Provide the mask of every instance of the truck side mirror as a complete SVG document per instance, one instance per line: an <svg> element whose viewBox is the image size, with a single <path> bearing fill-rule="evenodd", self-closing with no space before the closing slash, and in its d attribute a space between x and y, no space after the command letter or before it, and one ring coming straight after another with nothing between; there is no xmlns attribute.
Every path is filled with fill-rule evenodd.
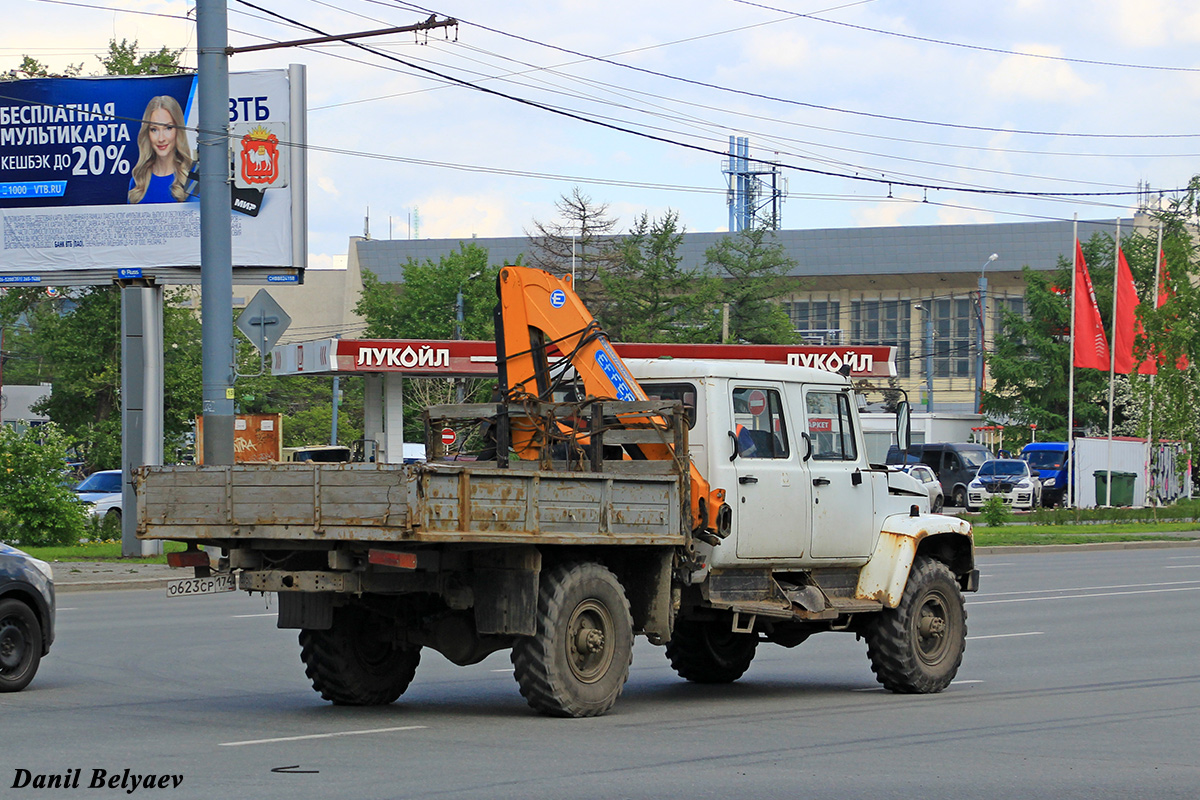
<svg viewBox="0 0 1200 800"><path fill-rule="evenodd" d="M908 401L902 401L898 403L896 412L897 426L897 443L903 455L901 463L907 463L907 454L911 447L911 422L910 407Z"/></svg>

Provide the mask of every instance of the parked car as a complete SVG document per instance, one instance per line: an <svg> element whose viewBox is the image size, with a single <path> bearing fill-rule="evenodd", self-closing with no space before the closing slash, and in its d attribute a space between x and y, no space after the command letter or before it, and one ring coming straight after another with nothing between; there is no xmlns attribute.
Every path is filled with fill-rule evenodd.
<svg viewBox="0 0 1200 800"><path fill-rule="evenodd" d="M101 522L120 524L122 512L122 470L107 470L93 473L77 485L74 490L81 501L89 506L88 512Z"/></svg>
<svg viewBox="0 0 1200 800"><path fill-rule="evenodd" d="M25 688L36 674L42 658L47 654L54 639L55 602L52 569L48 564L8 545L0 543L0 692L14 692Z"/></svg>
<svg viewBox="0 0 1200 800"><path fill-rule="evenodd" d="M945 497L952 506L961 507L968 505L968 485L982 464L994 456L983 445L971 443L925 443L912 445L907 454L907 463L922 463L931 468L938 477ZM887 454L887 464L900 464L904 461L898 448L892 445Z"/></svg>
<svg viewBox="0 0 1200 800"><path fill-rule="evenodd" d="M905 472L920 482L929 494L930 510L933 513L940 513L944 506L944 491L936 475L929 466L922 464L911 464L904 466L898 467L899 470Z"/></svg>
<svg viewBox="0 0 1200 800"><path fill-rule="evenodd" d="M1040 480L1042 489L1042 504L1047 507L1059 505L1065 501L1068 489L1069 473L1067 466L1068 444L1064 442L1038 442L1028 444L1022 449L1021 458L1029 463L1031 469Z"/></svg>
<svg viewBox="0 0 1200 800"><path fill-rule="evenodd" d="M984 463L968 486L967 511L976 511L991 497L1001 497L1006 504L1016 508L1031 510L1039 505L1041 496L1040 482L1032 473L1027 462L1019 459L995 459Z"/></svg>

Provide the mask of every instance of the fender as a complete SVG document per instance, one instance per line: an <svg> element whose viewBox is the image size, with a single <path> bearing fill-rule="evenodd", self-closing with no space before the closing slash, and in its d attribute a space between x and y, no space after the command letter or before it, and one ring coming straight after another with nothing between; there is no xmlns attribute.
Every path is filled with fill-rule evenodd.
<svg viewBox="0 0 1200 800"><path fill-rule="evenodd" d="M973 571L973 540L970 522L952 517L934 514L916 515L897 514L885 518L876 546L868 563L861 569L855 595L858 599L879 601L887 608L896 608L900 603L912 564L917 553L932 549L934 554L946 561L957 574Z"/></svg>

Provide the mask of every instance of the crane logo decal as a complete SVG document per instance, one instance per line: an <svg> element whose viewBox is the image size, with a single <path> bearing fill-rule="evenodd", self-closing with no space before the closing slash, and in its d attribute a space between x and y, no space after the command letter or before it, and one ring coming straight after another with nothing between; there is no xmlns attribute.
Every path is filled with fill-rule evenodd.
<svg viewBox="0 0 1200 800"><path fill-rule="evenodd" d="M623 402L635 402L637 398L616 366L611 355L604 349L598 349L594 359L613 385L615 392L616 399Z"/></svg>
<svg viewBox="0 0 1200 800"><path fill-rule="evenodd" d="M566 294L561 290L554 290L550 295L550 304L555 308L560 308L566 303Z"/></svg>

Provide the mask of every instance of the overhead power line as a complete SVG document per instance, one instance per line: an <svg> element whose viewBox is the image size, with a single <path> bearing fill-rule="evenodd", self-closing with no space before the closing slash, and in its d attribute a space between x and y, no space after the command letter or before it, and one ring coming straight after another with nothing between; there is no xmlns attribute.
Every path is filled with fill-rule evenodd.
<svg viewBox="0 0 1200 800"><path fill-rule="evenodd" d="M508 32L458 18L459 23L473 26L493 33L594 61L633 71L687 84L748 97L800 107L889 121L943 128L993 133L1006 133L1035 136L1107 139L1184 139L1199 138L1200 134L1124 134L1080 133L1028 130L952 123L889 115L811 103L728 87L635 66L604 57L591 55ZM412 4L405 4L426 12L430 10Z"/></svg>
<svg viewBox="0 0 1200 800"><path fill-rule="evenodd" d="M1200 68L1137 64L1085 59L1025 52L947 41L869 27L821 17L812 14L790 11L747 0L732 0L732 2L823 23L907 40L990 53L1060 62L1141 70L1192 73L1200 73Z"/></svg>
<svg viewBox="0 0 1200 800"><path fill-rule="evenodd" d="M412 62L389 53L352 41L353 46L416 71L480 92L595 126L674 146L723 157L728 155L725 151L671 139L642 131L638 131L486 87ZM938 191L945 191L1002 196L1041 197L1112 197L1137 195L1137 190L1102 192L1054 192L1002 189L990 187L958 186L837 172L760 159L750 158L754 163L773 164L807 174L880 185ZM246 0L236 0L241 4L250 7L294 25L298 25L321 35L328 35L326 31L307 25L285 15L264 8Z"/></svg>

